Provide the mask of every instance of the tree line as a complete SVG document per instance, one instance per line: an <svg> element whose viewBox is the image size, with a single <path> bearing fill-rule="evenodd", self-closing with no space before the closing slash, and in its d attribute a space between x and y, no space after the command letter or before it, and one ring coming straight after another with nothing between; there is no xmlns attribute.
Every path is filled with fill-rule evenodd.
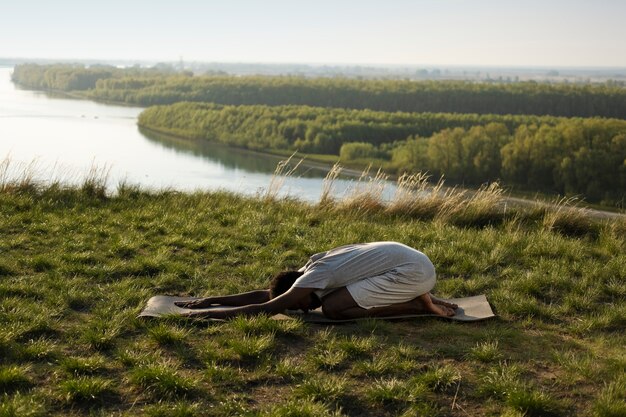
<svg viewBox="0 0 626 417"><path fill-rule="evenodd" d="M501 123L511 130L522 124L556 124L561 119L549 116L486 115L472 114L383 112L376 111L289 105L285 106L243 105L238 106L203 103L184 102L165 106L152 106L142 112L139 117L140 126L193 138L202 138L257 150L268 148L279 149L298 149L302 152L324 154L338 154L344 143L357 141L370 143L377 146L403 140L412 135L427 137L446 128L460 127L464 128L496 122ZM621 125L626 125L626 121L616 121Z"/></svg>
<svg viewBox="0 0 626 417"><path fill-rule="evenodd" d="M142 111L138 124L145 128L188 138L204 139L257 150L278 149L299 150L303 152L340 155L343 162L380 160L391 171L396 173L425 171L470 185L501 179L506 183L530 190L583 195L590 201L616 204L624 201L626 189L626 120L591 118L566 118L529 116L434 113L396 113L301 106L228 106L204 103L178 103L170 106L155 106Z"/></svg>
<svg viewBox="0 0 626 417"><path fill-rule="evenodd" d="M169 73L154 69L95 67L23 64L16 67L13 76L15 81L26 87L84 91L85 95L91 98L146 106L184 101L207 102L230 105L301 105L397 112L430 112L494 114L518 114L549 115L567 117L591 117L626 118L626 89L616 85L604 84L600 85L556 84L525 82L501 84L454 81L363 80L343 78L309 78L289 76L250 76L242 77L222 75L194 76L189 73Z"/></svg>
<svg viewBox="0 0 626 417"><path fill-rule="evenodd" d="M149 69L136 67L126 68L119 68L107 65L95 65L87 67L81 64L52 64L48 65L30 64L23 64L14 66L12 80L23 87L37 89L59 90L67 92L76 91L82 92L94 89L100 80L133 77L134 83L128 84L135 88L141 88L146 85L145 80L151 78L151 83L166 78L169 73L162 70L153 68Z"/></svg>
<svg viewBox="0 0 626 417"><path fill-rule="evenodd" d="M467 128L451 128L445 129L427 138L411 137L393 147L387 154L392 166L398 171L426 170L436 175L443 175L452 180L469 184L478 184L500 178L506 184L517 185L526 190L583 196L589 201L611 205L624 204L626 196L626 129L614 120L589 119L562 119L555 125L547 124L523 124L511 131L503 124L495 123Z"/></svg>

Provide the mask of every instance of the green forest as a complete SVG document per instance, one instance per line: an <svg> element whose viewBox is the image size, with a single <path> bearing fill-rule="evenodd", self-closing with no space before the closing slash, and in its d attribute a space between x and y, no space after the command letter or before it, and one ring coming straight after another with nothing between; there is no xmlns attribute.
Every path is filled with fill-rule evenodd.
<svg viewBox="0 0 626 417"><path fill-rule="evenodd" d="M278 149L300 150L304 152L339 155L343 162L382 160L386 171L396 173L425 171L467 184L476 184L501 179L507 184L518 185L524 189L566 194L581 194L591 201L614 203L623 200L626 187L626 120L591 118L557 118L551 117L416 113L395 113L296 106L226 106L202 103L179 103L169 106L152 106L140 114L139 125L149 129L184 137L210 140L257 150Z"/></svg>
<svg viewBox="0 0 626 417"><path fill-rule="evenodd" d="M426 171L436 177L442 175L456 183L475 185L498 180L522 190L581 196L591 202L623 206L626 194L626 88L608 84L487 83L434 81L363 80L336 78L204 76L155 69L26 64L16 66L13 76L15 82L25 87L75 92L87 98L149 106L140 116L139 125L144 128L187 138L203 139L261 151L284 150L339 156L342 163L361 165L373 162L391 173Z"/></svg>
<svg viewBox="0 0 626 417"><path fill-rule="evenodd" d="M231 105L301 105L385 111L499 114L527 114L572 117L593 117L626 118L626 89L608 84L553 84L530 82L506 83L482 83L459 81L362 80L345 78L311 78L287 76L249 76L243 77L223 75L194 76L190 73L175 73L154 69L99 67L86 67L78 65L48 65L25 64L15 67L13 80L25 87L54 89L66 91L89 90L85 93L89 98L141 105L170 104L182 101L210 102Z"/></svg>

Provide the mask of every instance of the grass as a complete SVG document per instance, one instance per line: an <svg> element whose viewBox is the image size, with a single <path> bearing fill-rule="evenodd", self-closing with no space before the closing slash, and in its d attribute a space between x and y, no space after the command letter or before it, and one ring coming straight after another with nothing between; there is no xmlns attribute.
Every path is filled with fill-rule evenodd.
<svg viewBox="0 0 626 417"><path fill-rule="evenodd" d="M173 363L160 363L140 366L133 369L130 374L130 382L137 387L143 392L144 391L154 398L173 398L186 397L192 395L196 389L196 381L191 378L183 376Z"/></svg>
<svg viewBox="0 0 626 417"><path fill-rule="evenodd" d="M340 417L344 415L338 407L334 409L329 405L309 399L303 400L290 400L278 405L273 406L269 411L261 414L263 417Z"/></svg>
<svg viewBox="0 0 626 417"><path fill-rule="evenodd" d="M513 409L520 411L526 416L532 417L555 416L562 413L560 404L546 393L529 387L523 387L515 390L508 394L506 403Z"/></svg>
<svg viewBox="0 0 626 417"><path fill-rule="evenodd" d="M16 366L0 367L0 392L5 394L26 389L30 387L33 384L28 376L28 369L23 367Z"/></svg>
<svg viewBox="0 0 626 417"><path fill-rule="evenodd" d="M250 336L246 335L240 338L235 338L229 339L227 343L229 348L242 360L252 360L261 358L274 347L274 333L270 333L259 336Z"/></svg>
<svg viewBox="0 0 626 417"><path fill-rule="evenodd" d="M285 160L279 162L270 182L263 197L264 201L278 200L280 191L282 188L286 179L294 174L304 159L301 159L293 165L291 163L292 158L296 155L294 153Z"/></svg>
<svg viewBox="0 0 626 417"><path fill-rule="evenodd" d="M415 378L422 384L423 384L431 390L436 391L445 391L450 389L461 381L461 376L458 370L453 366L449 364L442 365L438 365Z"/></svg>
<svg viewBox="0 0 626 417"><path fill-rule="evenodd" d="M495 341L490 341L480 342L470 350L469 354L470 358L483 362L492 362L501 358L502 354L499 349L498 342L497 340Z"/></svg>
<svg viewBox="0 0 626 417"><path fill-rule="evenodd" d="M170 326L165 323L158 323L158 324L148 327L147 330L148 335L159 345L174 346L182 345L189 333L189 330L174 326Z"/></svg>
<svg viewBox="0 0 626 417"><path fill-rule="evenodd" d="M616 380L604 385L600 393L593 406L593 415L600 417L614 417L626 415L626 378L623 374L616 379Z"/></svg>
<svg viewBox="0 0 626 417"><path fill-rule="evenodd" d="M390 411L394 411L399 415L422 415L435 416L440 414L437 406L433 404L431 395L428 388L422 383L414 378L407 379L392 378L377 380L365 391L366 398L374 405Z"/></svg>
<svg viewBox="0 0 626 417"><path fill-rule="evenodd" d="M174 403L161 403L147 407L145 411L148 416L153 417L193 417L202 415L202 411L198 403L189 403L182 401Z"/></svg>
<svg viewBox="0 0 626 417"><path fill-rule="evenodd" d="M317 401L333 402L334 403L340 400L342 396L344 396L347 390L346 381L345 377L339 377L331 375L319 375L305 380L297 386L295 390L298 397L306 398L310 398Z"/></svg>
<svg viewBox="0 0 626 417"><path fill-rule="evenodd" d="M337 202L328 190L326 202L317 206L276 198L245 198L226 193L147 192L125 184L112 197L95 176L84 186L41 185L28 178L0 185L0 416L32 415L207 416L238 415L250 416L543 415L620 416L626 409L624 394L626 303L626 227L622 220L600 221L587 217L566 201L558 207L504 207L501 190L495 184L474 195L426 187L420 178L407 179L403 196L381 203L377 178L365 179L357 193ZM135 318L146 300L153 294L205 295L264 288L276 271L301 266L310 254L347 243L395 239L425 251L438 269L437 295L453 297L485 293L499 316L492 321L457 325L434 319L397 322L368 321L329 327L261 316L201 325L172 319L149 323Z"/></svg>
<svg viewBox="0 0 626 417"><path fill-rule="evenodd" d="M82 376L71 377L59 383L59 388L62 399L68 403L91 406L103 403L116 394L113 385L112 381L100 377Z"/></svg>
<svg viewBox="0 0 626 417"><path fill-rule="evenodd" d="M36 397L32 395L25 395L18 392L11 396L5 395L0 398L0 417L38 417L47 415L47 409L44 399Z"/></svg>

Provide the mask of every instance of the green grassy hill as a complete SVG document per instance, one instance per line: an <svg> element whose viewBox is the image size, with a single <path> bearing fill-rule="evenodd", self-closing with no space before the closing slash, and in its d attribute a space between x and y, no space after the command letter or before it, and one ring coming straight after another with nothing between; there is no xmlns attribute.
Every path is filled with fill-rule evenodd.
<svg viewBox="0 0 626 417"><path fill-rule="evenodd" d="M316 207L292 200L254 199L219 193L144 192L125 185L114 198L91 182L76 190L23 184L2 184L0 198L0 417L48 415L183 416L366 416L565 415L616 416L626 414L626 336L626 226L625 222L596 223L567 208L502 209L497 203L498 193L488 190L466 203L456 196L416 198L408 193L386 207L367 191L340 202L327 200ZM265 287L274 272L302 265L310 254L345 243L394 239L420 249L430 256L438 270L437 295L452 297L486 293L499 317L483 323L457 324L435 319L394 322L373 321L329 327L257 317L212 324L181 321L141 321L134 317L152 294L214 294Z"/></svg>

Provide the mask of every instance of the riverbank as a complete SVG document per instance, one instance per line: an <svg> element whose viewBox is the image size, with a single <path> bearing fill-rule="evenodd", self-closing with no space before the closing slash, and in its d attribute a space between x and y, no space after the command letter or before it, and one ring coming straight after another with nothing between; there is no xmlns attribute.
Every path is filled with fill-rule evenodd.
<svg viewBox="0 0 626 417"><path fill-rule="evenodd" d="M0 231L0 319L3 325L0 334L0 411L1 415L45 416L109 414L141 416L308 415L316 416L471 415L572 415L610 417L626 412L624 357L626 232L623 222L607 222L591 227L580 218L570 217L568 223L554 211L496 214L486 199L455 212L459 201L431 200L430 210L391 210L364 198L313 206L299 201L246 198L226 193L147 192L125 185L111 198L96 181L71 190L25 183L2 185ZM421 249L431 257L439 273L435 293L448 298L485 293L499 317L491 321L458 325L435 319L394 322L372 321L329 327L259 317L205 325L178 320L143 322L135 317L149 297L156 294L206 295L263 288L276 271L301 266L310 254L346 243L393 239Z"/></svg>
<svg viewBox="0 0 626 417"><path fill-rule="evenodd" d="M300 167L318 169L328 174L337 165L340 169L340 175L348 178L357 179L361 178L365 181L371 181L375 179L380 168L366 163L343 165L338 156L300 153L286 150L269 150L261 151L235 147L216 142L215 145L238 149L253 155L268 156L276 158L277 166L280 161L290 160L292 167L299 163ZM529 193L517 193L504 189L502 195L502 203L514 207L532 208L534 206L545 204L560 204L564 202L585 209L587 214L598 219L616 219L625 217L623 211L616 208L596 205L574 199L570 200L561 199L557 196L544 195L537 193L530 198ZM436 187L444 195L448 193L465 193L470 196L477 192L477 188L469 189L460 187L452 183L441 187L441 182L433 182L430 177L430 190ZM140 127L141 131L161 137L165 140L176 140L191 143L195 141L206 141L206 139L191 139L183 136L144 127ZM380 184L382 179L396 184L400 177L382 173L376 181Z"/></svg>

